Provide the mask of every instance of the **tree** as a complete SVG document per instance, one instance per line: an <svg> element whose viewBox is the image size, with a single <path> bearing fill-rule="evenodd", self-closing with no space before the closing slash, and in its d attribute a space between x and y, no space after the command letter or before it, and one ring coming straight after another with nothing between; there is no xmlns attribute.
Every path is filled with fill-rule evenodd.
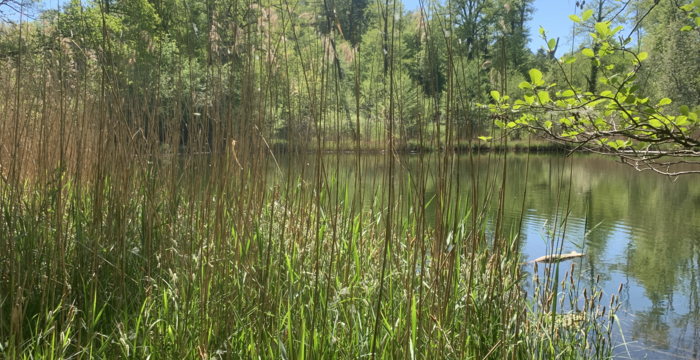
<svg viewBox="0 0 700 360"><path fill-rule="evenodd" d="M566 56L556 63L564 81L558 88L556 84L546 84L542 72L536 69L530 70L530 82L521 82L520 87L526 91L524 97L511 103L509 98L494 91L492 95L495 102L489 106L497 125L507 133L515 129L526 128L543 137L555 142L574 145L574 149L618 156L623 163L633 166L638 170L650 170L670 176L689 174L700 174L700 170L684 168L685 164L700 165L700 109L693 109L687 105L678 106L676 112L671 106L672 100L666 97L656 101L640 93L640 85L636 81L643 62L648 56L648 52L636 52L627 47L632 41L633 28L628 35L621 37L623 26L611 28L610 22L600 21L595 23L591 36L594 40L593 46L582 49L582 54L589 59L591 66L599 68L602 76L595 81L608 86L611 90L595 91L585 91L573 84L564 67L576 61L576 57ZM601 68L601 60L614 54L623 54L628 60L630 67L610 65ZM585 21L592 15L589 11L582 19L574 15L570 18L577 23ZM691 13L694 8L685 10Z"/></svg>

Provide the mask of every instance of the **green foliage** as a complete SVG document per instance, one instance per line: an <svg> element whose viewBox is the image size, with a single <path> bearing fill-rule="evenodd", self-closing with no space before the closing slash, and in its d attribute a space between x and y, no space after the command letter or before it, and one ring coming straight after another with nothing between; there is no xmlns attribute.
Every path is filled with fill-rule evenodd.
<svg viewBox="0 0 700 360"><path fill-rule="evenodd" d="M700 141L694 136L700 129L700 109L694 112L684 104L680 115L666 108L673 102L667 96L655 102L639 93L640 87L636 80L642 64L649 57L647 52L636 53L617 43L613 36L621 30L619 26L612 30L608 22L596 22L595 27L593 50L585 47L581 53L590 58L594 68L600 67L604 76L597 80L606 87L598 92L584 91L574 85L576 81L566 69L564 60L557 62L563 86L552 83L543 89L542 73L536 69L530 70L530 83L521 83L519 87L526 91L522 100L516 100L512 105L506 101L499 101L499 105L489 107L499 119L494 123L504 130L525 128L549 139L576 144L579 148L599 152L616 154L626 161L641 169L650 169L665 173L682 174L695 172L691 171L671 172L656 166L655 160L665 156L694 156L694 149L700 146ZM627 55L627 66L604 63L604 59L612 57L617 54ZM559 123L550 121L551 114L557 114Z"/></svg>

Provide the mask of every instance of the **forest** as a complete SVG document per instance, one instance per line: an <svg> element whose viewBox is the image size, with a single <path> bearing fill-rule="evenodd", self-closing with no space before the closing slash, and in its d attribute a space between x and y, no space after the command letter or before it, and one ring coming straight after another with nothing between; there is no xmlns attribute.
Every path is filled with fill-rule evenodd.
<svg viewBox="0 0 700 360"><path fill-rule="evenodd" d="M291 136L306 140L328 137L315 124L323 114L334 114L338 127L329 146L353 148L355 139L380 149L389 112L394 111L398 128L395 133L403 148L415 148L420 133L446 132L445 123L454 124L458 140L489 134L492 122L490 114L480 112L478 104L493 102L489 94L495 90L519 99L528 91L517 84L531 80L530 69L539 69L546 84L568 85L581 92L600 93L618 88L601 77L609 69L620 75L634 70L637 98L673 99L676 113L681 105L696 107L700 93L698 35L693 6L685 11L677 1L627 1L597 0L580 6L580 14L587 20L572 22L570 32L547 39L548 31L526 27L534 9L532 0L514 1L471 0L427 3L421 8L409 10L400 2L338 1L275 3L144 1L108 1L94 3L66 2L54 10L46 3L24 20L21 35L17 16L3 22L0 43L4 72L19 71L30 77L45 75L37 70L51 71L88 95L101 92L100 78L106 75L104 93L111 98L108 112L119 112L124 125L134 131L141 129L143 138L157 138L159 143L170 143L169 136L178 136L178 146L198 145L205 151L221 151L223 144L214 144L213 132L222 133L225 139L251 119L262 118L259 130L272 144L286 150ZM612 29L626 25L632 32L610 36L610 45L624 50L610 53L591 65L585 50L600 51L601 44L588 34L603 21ZM37 4L7 0L6 10L38 9ZM640 69L628 59L634 54L650 54ZM318 102L319 91L333 92L334 98ZM542 44L536 54L530 50L529 43ZM565 59L570 66L560 67L552 60ZM202 132L204 137L193 142L189 138ZM59 62L58 66L46 66L49 58ZM520 131L511 135L518 140Z"/></svg>

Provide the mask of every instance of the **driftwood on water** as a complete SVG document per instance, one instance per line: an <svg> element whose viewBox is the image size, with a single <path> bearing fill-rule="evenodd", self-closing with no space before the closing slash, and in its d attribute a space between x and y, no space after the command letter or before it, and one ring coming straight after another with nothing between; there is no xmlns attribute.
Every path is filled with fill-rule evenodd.
<svg viewBox="0 0 700 360"><path fill-rule="evenodd" d="M535 263L554 263L572 259L582 257L586 255L575 251L570 252L572 253L566 254L559 254L549 255L543 256L532 261L524 263L522 264Z"/></svg>

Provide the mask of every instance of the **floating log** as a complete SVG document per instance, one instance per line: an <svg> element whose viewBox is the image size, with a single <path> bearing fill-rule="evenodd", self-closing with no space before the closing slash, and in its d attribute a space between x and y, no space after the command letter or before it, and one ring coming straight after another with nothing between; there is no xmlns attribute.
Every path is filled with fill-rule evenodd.
<svg viewBox="0 0 700 360"><path fill-rule="evenodd" d="M567 254L563 254L559 255L560 254L549 255L543 256L532 261L523 264L532 263L555 263L585 256L585 254L579 253L575 251L570 252L572 253Z"/></svg>

